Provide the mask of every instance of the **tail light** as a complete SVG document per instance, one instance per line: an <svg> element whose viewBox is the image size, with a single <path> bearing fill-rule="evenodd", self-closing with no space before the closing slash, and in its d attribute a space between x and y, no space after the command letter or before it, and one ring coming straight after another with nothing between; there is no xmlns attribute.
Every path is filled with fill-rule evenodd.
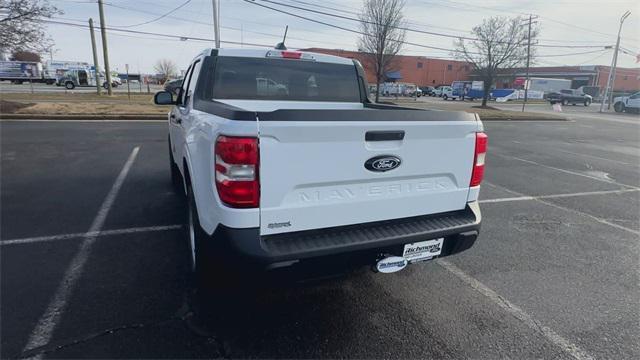
<svg viewBox="0 0 640 360"><path fill-rule="evenodd" d="M478 186L482 182L484 173L486 150L487 152L487 146L488 138L486 134L482 132L476 133L475 146L474 162L470 184L470 187Z"/></svg>
<svg viewBox="0 0 640 360"><path fill-rule="evenodd" d="M258 139L251 137L238 137L218 136L215 147L215 181L219 197L227 206L235 208L254 208L259 206L259 176L258 172L259 164L259 156Z"/></svg>

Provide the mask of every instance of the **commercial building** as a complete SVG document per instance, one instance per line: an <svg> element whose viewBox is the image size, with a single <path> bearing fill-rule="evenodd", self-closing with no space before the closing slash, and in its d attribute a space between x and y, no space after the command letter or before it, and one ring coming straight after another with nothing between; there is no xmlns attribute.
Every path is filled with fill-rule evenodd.
<svg viewBox="0 0 640 360"><path fill-rule="evenodd" d="M453 81L462 80L479 80L477 75L472 75L472 66L468 63L461 61L431 58L423 56L415 56L399 55L394 58L391 68L393 70L386 73L386 81L393 81L413 83L419 86L427 86L450 85ZM565 79L571 80L571 87L575 89L584 86L597 87L601 92L606 86L610 67L598 65L584 66L530 67L529 77ZM640 90L640 68L623 68L617 67L614 85L614 92L633 92ZM335 49L309 48L303 50L356 59L364 66L369 84L375 83L375 70L367 53ZM524 68L507 69L499 76L495 84L495 88L517 88L522 87L516 79L526 77L526 72Z"/></svg>
<svg viewBox="0 0 640 360"><path fill-rule="evenodd" d="M598 87L601 91L606 87L610 70L610 66L593 65L588 66L570 66L548 67L531 67L528 76L538 78L545 78L566 79L571 80L571 88L576 89L582 86ZM614 92L633 92L640 90L640 68L623 68L617 67L614 85ZM526 75L526 69L522 68L505 70L499 77L496 82L496 88L511 88L518 87L518 78L524 78Z"/></svg>
<svg viewBox="0 0 640 360"><path fill-rule="evenodd" d="M469 80L472 67L468 63L461 61L437 59L421 56L396 55L391 67L393 70L386 73L386 81L393 81L413 83L419 86L427 86L450 85L453 81L460 80ZM303 49L307 51L321 53L355 59L361 62L367 75L367 79L370 84L375 84L376 80L374 67L366 53L334 49L313 48Z"/></svg>

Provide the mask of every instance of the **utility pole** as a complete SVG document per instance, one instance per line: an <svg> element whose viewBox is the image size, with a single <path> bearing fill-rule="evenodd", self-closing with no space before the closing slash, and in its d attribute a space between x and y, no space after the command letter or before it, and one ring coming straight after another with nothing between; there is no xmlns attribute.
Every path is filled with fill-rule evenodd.
<svg viewBox="0 0 640 360"><path fill-rule="evenodd" d="M105 21L103 5L103 0L98 0L100 20L101 33L103 50L104 61L105 67L105 75L107 87L108 95L110 96L113 94L111 78L108 56L107 39L105 25ZM99 76L96 77L99 79Z"/></svg>
<svg viewBox="0 0 640 360"><path fill-rule="evenodd" d="M220 10L218 0L212 0L213 14L214 37L215 42L215 46L216 48L220 48L220 44L219 17Z"/></svg>
<svg viewBox="0 0 640 360"><path fill-rule="evenodd" d="M619 30L617 36L616 46L615 47L613 56L606 87L603 96L600 107L599 112L603 112L605 102L609 101L608 102L607 109L610 109L611 104L613 96L613 88L615 80L615 75L620 42L620 36L623 24L625 20L631 13L630 11L626 11L622 16L620 20Z"/></svg>
<svg viewBox="0 0 640 360"><path fill-rule="evenodd" d="M96 86L97 94L101 96L101 87L99 74L99 70L98 57L95 38L93 21L91 17L89 20L90 34L91 38L92 50L94 65L96 82Z"/></svg>
<svg viewBox="0 0 640 360"><path fill-rule="evenodd" d="M538 17L533 17L533 15L529 15L528 26L527 49L526 73L525 85L525 89L524 100L522 106L522 112L524 112L528 97L529 80L530 64L530 60L531 38L531 33L532 21Z"/></svg>

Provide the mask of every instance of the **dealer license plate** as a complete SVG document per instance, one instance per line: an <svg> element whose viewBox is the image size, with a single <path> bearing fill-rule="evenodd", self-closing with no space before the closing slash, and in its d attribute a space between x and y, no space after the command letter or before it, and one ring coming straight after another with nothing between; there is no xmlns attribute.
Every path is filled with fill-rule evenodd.
<svg viewBox="0 0 640 360"><path fill-rule="evenodd" d="M414 262L428 260L436 256L441 254L444 238L440 238L436 239L430 240L409 244L404 245L403 257L410 262Z"/></svg>

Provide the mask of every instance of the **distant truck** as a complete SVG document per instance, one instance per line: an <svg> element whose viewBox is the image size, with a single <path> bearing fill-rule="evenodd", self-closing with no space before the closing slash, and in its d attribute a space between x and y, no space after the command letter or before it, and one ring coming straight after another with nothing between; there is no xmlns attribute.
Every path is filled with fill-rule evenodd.
<svg viewBox="0 0 640 360"><path fill-rule="evenodd" d="M92 67L89 63L85 62L77 61L55 60L48 60L44 62L43 67L44 77L57 80L59 77L63 76L66 71L74 69L87 69Z"/></svg>
<svg viewBox="0 0 640 360"><path fill-rule="evenodd" d="M533 77L529 79L529 85L528 90L541 91L545 94L548 94L554 92L558 92L565 89L571 89L572 84L571 80L564 79L546 78L537 78Z"/></svg>
<svg viewBox="0 0 640 360"><path fill-rule="evenodd" d="M101 73L96 76L95 70L90 68L83 69L73 69L65 71L63 75L57 78L56 86L65 86L65 88L70 90L76 87L94 87L98 84L101 83L105 90L108 86L103 74ZM114 88L122 84L120 78L112 76L111 80L112 86Z"/></svg>
<svg viewBox="0 0 640 360"><path fill-rule="evenodd" d="M484 97L484 81L454 81L451 86L453 96L448 96L454 98L467 99L472 101L475 99L479 99Z"/></svg>
<svg viewBox="0 0 640 360"><path fill-rule="evenodd" d="M617 112L636 112L636 113L640 112L640 92L636 92L630 96L626 96L618 97L614 98L613 102L614 106L614 110Z"/></svg>
<svg viewBox="0 0 640 360"><path fill-rule="evenodd" d="M384 96L418 96L423 95L421 91L417 91L418 87L414 84L410 83L385 82L385 83L380 84L380 94Z"/></svg>
<svg viewBox="0 0 640 360"><path fill-rule="evenodd" d="M21 84L24 82L34 82L51 84L55 83L55 77L51 78L45 75L42 64L38 62L12 61L0 61L0 81L10 81L15 84Z"/></svg>
<svg viewBox="0 0 640 360"><path fill-rule="evenodd" d="M552 104L560 103L563 105L573 104L572 105L582 104L585 106L589 106L592 102L592 96L582 93L577 90L569 89L563 89L557 92L553 92L546 95L546 99Z"/></svg>

